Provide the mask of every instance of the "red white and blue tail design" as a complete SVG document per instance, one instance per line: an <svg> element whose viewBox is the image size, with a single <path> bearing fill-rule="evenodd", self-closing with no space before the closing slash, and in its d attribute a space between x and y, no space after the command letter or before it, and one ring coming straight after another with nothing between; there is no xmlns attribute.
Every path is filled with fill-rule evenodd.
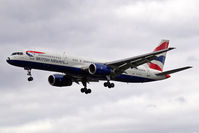
<svg viewBox="0 0 199 133"><path fill-rule="evenodd" d="M154 69L159 71L163 71L163 69L166 57L166 53L166 52L159 55L158 56L157 58L149 63L148 64L151 69ZM168 48L169 44L169 40L161 40L161 41L158 47L155 48L154 51L158 51L163 50Z"/></svg>

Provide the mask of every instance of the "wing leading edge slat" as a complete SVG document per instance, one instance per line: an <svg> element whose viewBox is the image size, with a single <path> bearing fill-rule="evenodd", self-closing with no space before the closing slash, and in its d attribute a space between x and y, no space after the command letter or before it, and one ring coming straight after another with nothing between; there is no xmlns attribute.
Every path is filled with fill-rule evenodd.
<svg viewBox="0 0 199 133"><path fill-rule="evenodd" d="M171 47L173 48L169 48L162 50L149 53L138 56L133 57L124 59L111 62L108 62L104 64L110 66L115 67L113 66L117 67L121 65L127 63L131 63L129 62L133 61L149 57L150 56L155 55L153 56L169 51L174 49L176 48Z"/></svg>

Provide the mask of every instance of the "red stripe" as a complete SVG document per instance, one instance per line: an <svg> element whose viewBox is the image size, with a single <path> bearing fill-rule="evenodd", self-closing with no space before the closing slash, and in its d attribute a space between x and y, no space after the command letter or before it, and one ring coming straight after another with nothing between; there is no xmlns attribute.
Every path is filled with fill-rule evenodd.
<svg viewBox="0 0 199 133"><path fill-rule="evenodd" d="M32 51L26 51L26 53L33 53L42 54L46 54L44 52Z"/></svg>
<svg viewBox="0 0 199 133"><path fill-rule="evenodd" d="M154 51L157 51L162 50L168 48L169 42L163 42L162 44L157 47Z"/></svg>
<svg viewBox="0 0 199 133"><path fill-rule="evenodd" d="M148 64L151 69L153 69L161 71L163 70L156 64L150 63Z"/></svg>

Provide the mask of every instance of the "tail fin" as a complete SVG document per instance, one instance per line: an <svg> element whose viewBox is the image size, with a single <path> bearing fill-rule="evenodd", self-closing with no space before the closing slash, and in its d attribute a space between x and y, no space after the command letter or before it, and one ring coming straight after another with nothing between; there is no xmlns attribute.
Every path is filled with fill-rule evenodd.
<svg viewBox="0 0 199 133"><path fill-rule="evenodd" d="M154 69L159 71L163 71L163 69L166 57L166 53L166 52L159 55L158 56L157 58L149 63L148 64L151 69ZM158 47L155 48L154 51L159 51L165 49L167 49L169 45L169 40L161 40L161 41Z"/></svg>

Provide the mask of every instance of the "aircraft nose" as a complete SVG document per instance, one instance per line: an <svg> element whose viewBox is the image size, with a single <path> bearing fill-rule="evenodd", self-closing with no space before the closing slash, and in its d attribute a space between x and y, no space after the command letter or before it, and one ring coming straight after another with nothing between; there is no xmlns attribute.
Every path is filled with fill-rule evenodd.
<svg viewBox="0 0 199 133"><path fill-rule="evenodd" d="M8 57L6 61L8 61L6 62L10 64L10 58Z"/></svg>

